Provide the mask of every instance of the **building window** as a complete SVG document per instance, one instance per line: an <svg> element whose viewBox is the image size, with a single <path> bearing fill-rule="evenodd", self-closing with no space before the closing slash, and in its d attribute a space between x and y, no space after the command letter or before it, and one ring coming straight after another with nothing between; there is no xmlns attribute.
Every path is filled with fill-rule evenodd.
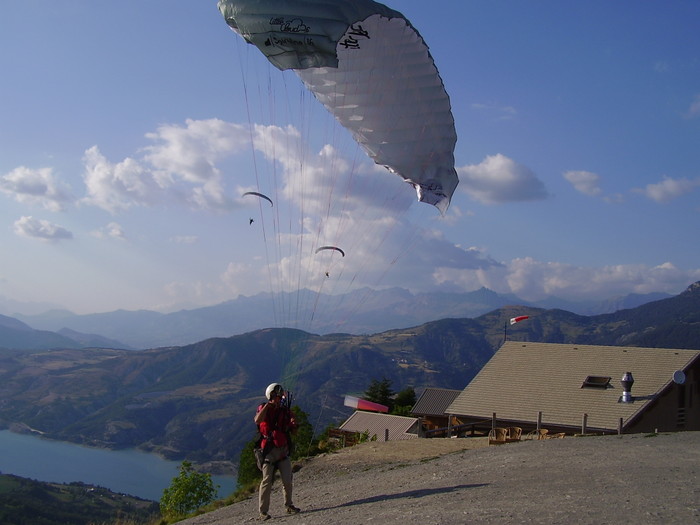
<svg viewBox="0 0 700 525"><path fill-rule="evenodd" d="M581 388L591 388L606 389L612 386L610 384L611 376L602 376L588 375L581 386Z"/></svg>

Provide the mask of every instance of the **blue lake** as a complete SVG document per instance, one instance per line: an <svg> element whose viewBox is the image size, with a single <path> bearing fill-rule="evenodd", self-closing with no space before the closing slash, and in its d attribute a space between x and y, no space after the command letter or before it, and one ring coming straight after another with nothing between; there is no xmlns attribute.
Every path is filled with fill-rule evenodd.
<svg viewBox="0 0 700 525"><path fill-rule="evenodd" d="M167 488L178 474L181 462L164 460L158 456L133 449L114 451L49 440L33 435L22 435L5 430L0 432L0 473L11 474L40 481L65 483L82 482L107 488L115 492L128 494L151 500L159 501L162 496L163 489ZM235 488L237 478L233 476L212 476L215 485L219 485L219 497L227 497Z"/></svg>

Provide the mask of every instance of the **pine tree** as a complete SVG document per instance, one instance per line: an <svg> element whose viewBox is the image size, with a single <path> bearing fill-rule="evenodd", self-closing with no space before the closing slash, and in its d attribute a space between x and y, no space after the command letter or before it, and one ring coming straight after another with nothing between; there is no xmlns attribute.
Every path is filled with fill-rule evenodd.
<svg viewBox="0 0 700 525"><path fill-rule="evenodd" d="M391 387L392 381L386 378L385 378L380 381L374 379L364 394L364 399L387 406L390 412L394 406L394 402L393 398L395 394Z"/></svg>

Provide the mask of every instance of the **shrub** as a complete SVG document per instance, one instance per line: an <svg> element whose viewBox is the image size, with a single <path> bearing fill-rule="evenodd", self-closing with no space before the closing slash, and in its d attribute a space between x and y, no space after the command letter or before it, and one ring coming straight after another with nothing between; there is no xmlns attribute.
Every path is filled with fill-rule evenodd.
<svg viewBox="0 0 700 525"><path fill-rule="evenodd" d="M193 468L191 462L183 461L179 468L179 475L173 479L171 485L163 491L163 495L160 501L160 510L164 517L169 519L184 516L215 500L218 487L215 487L210 474L197 472Z"/></svg>

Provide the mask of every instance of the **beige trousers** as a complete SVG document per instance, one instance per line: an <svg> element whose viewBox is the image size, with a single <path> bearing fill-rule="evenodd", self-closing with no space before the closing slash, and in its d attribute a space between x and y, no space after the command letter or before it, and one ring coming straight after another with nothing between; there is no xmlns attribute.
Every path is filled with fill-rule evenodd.
<svg viewBox="0 0 700 525"><path fill-rule="evenodd" d="M287 447L282 448L274 448L267 454L262 472L263 476L259 488L259 510L261 514L267 514L270 506L270 498L276 470L279 470L282 482L284 499L285 506L292 506L292 468L290 459L287 456ZM285 459L278 459L281 457Z"/></svg>

